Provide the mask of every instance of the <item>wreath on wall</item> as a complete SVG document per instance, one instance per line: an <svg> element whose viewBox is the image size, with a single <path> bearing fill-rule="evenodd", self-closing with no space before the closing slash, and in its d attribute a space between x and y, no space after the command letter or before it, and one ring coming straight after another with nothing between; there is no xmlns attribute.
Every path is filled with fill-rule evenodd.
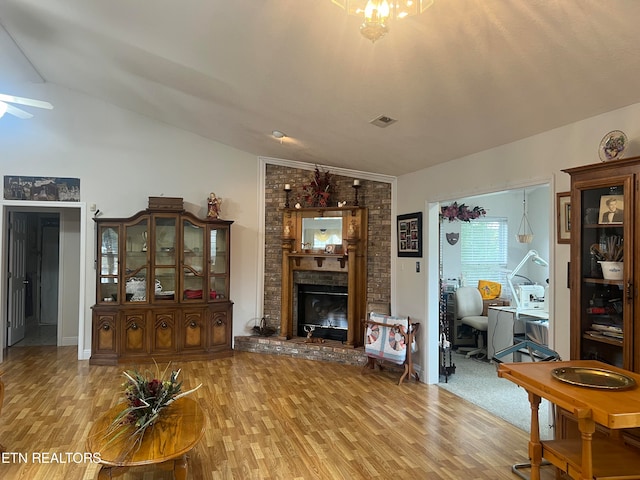
<svg viewBox="0 0 640 480"><path fill-rule="evenodd" d="M470 222L472 220L486 215L486 210L479 206L471 208L464 204L465 203L459 205L456 201L453 204L441 207L440 218L441 221L448 220L449 222L460 221Z"/></svg>
<svg viewBox="0 0 640 480"><path fill-rule="evenodd" d="M334 189L333 180L333 175L327 170L322 172L316 165L316 167L309 183L303 185L303 189L302 198L306 205L312 207L327 207L329 203L329 198Z"/></svg>

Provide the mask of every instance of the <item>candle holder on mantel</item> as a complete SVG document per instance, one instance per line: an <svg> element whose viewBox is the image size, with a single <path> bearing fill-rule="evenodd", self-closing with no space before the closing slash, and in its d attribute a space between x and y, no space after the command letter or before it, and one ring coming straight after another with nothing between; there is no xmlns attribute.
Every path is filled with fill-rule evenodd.
<svg viewBox="0 0 640 480"><path fill-rule="evenodd" d="M292 189L291 188L290 184L285 184L284 188L285 194L285 208L290 208L290 203L289 196Z"/></svg>
<svg viewBox="0 0 640 480"><path fill-rule="evenodd" d="M358 192L361 187L360 181L356 179L357 180L354 180L352 187L355 191L355 200L354 205L359 207Z"/></svg>

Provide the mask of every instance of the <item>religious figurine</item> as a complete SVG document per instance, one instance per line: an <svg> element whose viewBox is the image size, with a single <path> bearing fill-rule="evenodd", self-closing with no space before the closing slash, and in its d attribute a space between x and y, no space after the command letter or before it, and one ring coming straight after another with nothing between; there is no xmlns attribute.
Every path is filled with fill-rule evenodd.
<svg viewBox="0 0 640 480"><path fill-rule="evenodd" d="M208 211L207 216L213 218L217 219L220 215L222 199L216 197L215 193L211 192L208 201Z"/></svg>

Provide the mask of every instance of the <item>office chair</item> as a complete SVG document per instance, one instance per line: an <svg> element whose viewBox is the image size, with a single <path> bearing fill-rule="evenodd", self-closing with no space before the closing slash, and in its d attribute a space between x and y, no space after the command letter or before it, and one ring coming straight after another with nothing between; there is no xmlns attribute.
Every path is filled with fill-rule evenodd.
<svg viewBox="0 0 640 480"><path fill-rule="evenodd" d="M488 317L482 315L483 311L483 301L480 291L474 287L459 287L455 293L456 311L456 315L462 324L471 327L477 339L477 346L470 348L465 357L467 358L478 355L483 356L487 355L486 343L484 336L488 329ZM466 351L467 348L458 347L458 351Z"/></svg>

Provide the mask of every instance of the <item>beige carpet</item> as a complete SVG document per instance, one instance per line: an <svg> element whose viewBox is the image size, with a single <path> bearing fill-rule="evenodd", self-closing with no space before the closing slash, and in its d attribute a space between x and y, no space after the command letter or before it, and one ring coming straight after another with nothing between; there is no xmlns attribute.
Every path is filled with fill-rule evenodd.
<svg viewBox="0 0 640 480"><path fill-rule="evenodd" d="M497 364L472 358L468 359L454 352L451 359L456 366L455 374L448 377L448 383L442 376L439 386L503 419L529 433L530 429L530 407L526 391L510 381L497 377ZM548 439L553 438L552 417L549 412L551 407L548 401L542 400L539 412L540 434L542 439Z"/></svg>

